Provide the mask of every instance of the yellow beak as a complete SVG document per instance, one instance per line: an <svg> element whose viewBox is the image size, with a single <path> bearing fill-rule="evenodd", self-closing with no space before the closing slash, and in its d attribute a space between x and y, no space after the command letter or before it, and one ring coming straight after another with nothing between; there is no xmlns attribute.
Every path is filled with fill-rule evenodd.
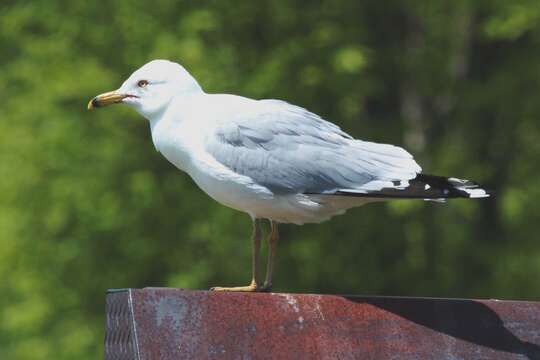
<svg viewBox="0 0 540 360"><path fill-rule="evenodd" d="M125 98L129 95L118 93L116 89L115 91L107 92L99 95L93 98L88 104L87 109L91 110L95 108L106 106L112 104L119 103Z"/></svg>

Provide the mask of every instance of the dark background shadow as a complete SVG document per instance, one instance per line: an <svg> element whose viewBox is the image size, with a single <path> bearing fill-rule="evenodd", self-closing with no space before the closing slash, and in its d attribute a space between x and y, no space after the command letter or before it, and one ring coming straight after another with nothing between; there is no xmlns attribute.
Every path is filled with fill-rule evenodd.
<svg viewBox="0 0 540 360"><path fill-rule="evenodd" d="M367 303L434 330L465 341L497 350L524 355L531 359L536 360L540 359L540 345L521 340L505 327L504 323L496 312L480 302L469 300L448 299L406 298L374 297L367 298L355 297L345 297L352 302Z"/></svg>

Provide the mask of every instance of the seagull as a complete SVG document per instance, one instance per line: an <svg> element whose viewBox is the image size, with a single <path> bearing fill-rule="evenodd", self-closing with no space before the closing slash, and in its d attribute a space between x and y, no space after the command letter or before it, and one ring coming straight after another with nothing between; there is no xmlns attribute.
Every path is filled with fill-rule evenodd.
<svg viewBox="0 0 540 360"><path fill-rule="evenodd" d="M188 174L201 189L221 204L248 214L252 220L252 279L250 285L235 287L213 287L213 291L270 291L278 237L278 224L285 223L301 224L322 222L351 208L375 201L403 199L422 199L442 202L449 198L487 198L491 194L474 181L422 174L422 170L409 152L397 146L354 139L336 125L305 109L280 100L268 99L256 100L236 95L206 93L192 75L180 64L166 60L153 60L139 68L116 90L96 96L88 104L88 110L122 102L131 107L149 121L152 140L156 150L175 166ZM263 283L259 275L259 252L262 238L261 221L269 219L271 231L267 238L268 252L266 275Z"/></svg>

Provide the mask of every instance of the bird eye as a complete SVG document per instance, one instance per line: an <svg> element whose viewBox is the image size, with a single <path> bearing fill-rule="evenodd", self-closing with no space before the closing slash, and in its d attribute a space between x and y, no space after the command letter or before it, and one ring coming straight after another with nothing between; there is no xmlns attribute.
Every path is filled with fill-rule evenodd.
<svg viewBox="0 0 540 360"><path fill-rule="evenodd" d="M150 83L146 80L142 80L138 81L137 86L143 88L141 87L145 87Z"/></svg>

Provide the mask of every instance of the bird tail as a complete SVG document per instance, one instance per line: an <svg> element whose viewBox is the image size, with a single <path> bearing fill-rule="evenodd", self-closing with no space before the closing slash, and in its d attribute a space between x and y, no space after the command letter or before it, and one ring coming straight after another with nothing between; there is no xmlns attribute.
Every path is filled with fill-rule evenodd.
<svg viewBox="0 0 540 360"><path fill-rule="evenodd" d="M403 182L396 182L395 187L389 187L374 191L370 191L360 192L355 189L340 189L333 194L337 195L372 198L403 199L421 199L433 201L443 201L448 198L481 198L490 197L492 193L473 181L460 179L452 177L447 177L422 174L418 174L414 179L408 180L408 184L403 184Z"/></svg>

